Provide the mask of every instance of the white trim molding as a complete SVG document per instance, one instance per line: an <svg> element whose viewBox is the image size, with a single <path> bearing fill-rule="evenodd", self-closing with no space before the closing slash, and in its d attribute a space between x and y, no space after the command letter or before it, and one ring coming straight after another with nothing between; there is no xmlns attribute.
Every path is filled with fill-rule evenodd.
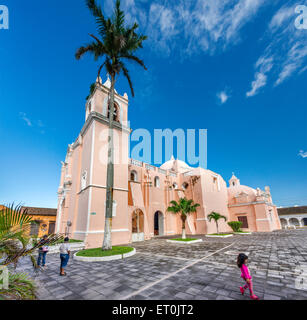
<svg viewBox="0 0 307 320"><path fill-rule="evenodd" d="M92 184L93 172L93 164L95 141L95 122L93 123L92 136L91 154L90 165L90 172L89 182L90 186ZM91 208L92 194L92 189L89 190L88 204L88 208L87 223L86 229L88 232L90 225Z"/></svg>
<svg viewBox="0 0 307 320"><path fill-rule="evenodd" d="M98 230L96 231L74 231L74 233L81 234L99 234L104 233L104 230ZM112 233L117 232L127 232L130 230L128 229L112 229Z"/></svg>
<svg viewBox="0 0 307 320"><path fill-rule="evenodd" d="M99 188L106 189L107 187L103 185L100 185L90 184L86 186L87 187L83 189L78 192L78 194L79 194L88 189L89 188ZM120 191L128 192L129 190L127 189L114 187L113 190Z"/></svg>

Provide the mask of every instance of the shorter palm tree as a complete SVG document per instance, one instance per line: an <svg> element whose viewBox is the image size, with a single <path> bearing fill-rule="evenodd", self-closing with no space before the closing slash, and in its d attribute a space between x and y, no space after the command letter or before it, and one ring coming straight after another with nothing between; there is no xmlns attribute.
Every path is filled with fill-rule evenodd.
<svg viewBox="0 0 307 320"><path fill-rule="evenodd" d="M33 255L42 245L52 245L62 240L64 236L57 234L51 234L44 240L33 245L30 233L31 223L34 223L26 208L24 208L19 205L15 206L13 204L7 207L3 207L0 211L0 276L3 270L7 270L8 282L8 288L2 287L0 285L0 300L9 300L13 299L18 300L27 300L36 298L36 284L29 278L27 274L13 272L12 267L10 270L6 269L7 266L12 265L16 267L18 261L21 257L30 256L32 262L34 267L36 266L36 260Z"/></svg>
<svg viewBox="0 0 307 320"><path fill-rule="evenodd" d="M186 235L185 224L188 214L195 212L196 212L197 207L201 205L197 203L193 203L193 200L189 200L185 198L180 198L178 202L174 200L169 203L173 206L168 206L167 211L177 214L179 213L181 218L182 224L182 239L186 239Z"/></svg>
<svg viewBox="0 0 307 320"><path fill-rule="evenodd" d="M209 222L211 222L211 220L214 220L216 224L217 232L218 233L219 233L218 224L218 220L223 219L226 221L227 221L227 218L224 216L216 212L211 212L207 217Z"/></svg>
<svg viewBox="0 0 307 320"><path fill-rule="evenodd" d="M7 266L10 264L16 265L20 258L26 256L30 256L33 265L36 266L36 262L34 256L32 255L36 250L45 245L51 245L56 243L63 239L63 236L59 234L51 234L42 242L37 243L33 246L31 243L30 229L33 222L32 217L28 214L27 209L19 205L15 206L13 204L0 210L0 266Z"/></svg>

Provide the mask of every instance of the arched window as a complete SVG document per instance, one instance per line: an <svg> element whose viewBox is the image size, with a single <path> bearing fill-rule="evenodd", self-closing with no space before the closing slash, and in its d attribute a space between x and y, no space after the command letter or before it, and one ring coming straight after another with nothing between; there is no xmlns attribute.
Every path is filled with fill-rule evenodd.
<svg viewBox="0 0 307 320"><path fill-rule="evenodd" d="M119 116L118 118L119 111L118 113L119 109L119 108L117 104L115 102L114 104L114 108L113 117L113 121L119 121ZM109 118L110 116L110 104L108 107L108 113L107 117Z"/></svg>
<svg viewBox="0 0 307 320"><path fill-rule="evenodd" d="M178 187L177 183L173 183L173 187L174 189L178 189Z"/></svg>
<svg viewBox="0 0 307 320"><path fill-rule="evenodd" d="M156 187L160 187L160 180L158 176L157 175L154 179L154 186Z"/></svg>
<svg viewBox="0 0 307 320"><path fill-rule="evenodd" d="M186 182L185 181L182 185L182 189L185 190L188 188L189 184Z"/></svg>
<svg viewBox="0 0 307 320"><path fill-rule="evenodd" d="M130 180L136 182L138 181L138 176L136 171L134 169L132 172L131 170L130 176Z"/></svg>

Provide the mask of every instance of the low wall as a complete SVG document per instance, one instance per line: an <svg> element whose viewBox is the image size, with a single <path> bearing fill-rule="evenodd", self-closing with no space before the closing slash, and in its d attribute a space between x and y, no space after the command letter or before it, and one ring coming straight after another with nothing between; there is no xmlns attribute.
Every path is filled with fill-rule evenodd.
<svg viewBox="0 0 307 320"><path fill-rule="evenodd" d="M69 243L70 247L70 251L79 251L84 249L85 247L85 243L83 242L77 242L75 243ZM58 245L50 246L49 247L48 253L59 253L60 251L59 249L61 244L56 244Z"/></svg>

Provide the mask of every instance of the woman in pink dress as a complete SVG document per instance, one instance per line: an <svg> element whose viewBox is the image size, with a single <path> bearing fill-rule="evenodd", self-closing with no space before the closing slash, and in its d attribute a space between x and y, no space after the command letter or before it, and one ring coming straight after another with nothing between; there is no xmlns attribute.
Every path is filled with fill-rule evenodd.
<svg viewBox="0 0 307 320"><path fill-rule="evenodd" d="M252 278L250 274L247 266L247 262L248 258L245 254L241 253L238 256L237 260L237 264L241 271L241 276L244 280L247 283L242 287L240 287L240 291L242 295L243 295L246 289L249 288L250 294L251 299L255 300L259 300L259 298L254 294L253 289Z"/></svg>

